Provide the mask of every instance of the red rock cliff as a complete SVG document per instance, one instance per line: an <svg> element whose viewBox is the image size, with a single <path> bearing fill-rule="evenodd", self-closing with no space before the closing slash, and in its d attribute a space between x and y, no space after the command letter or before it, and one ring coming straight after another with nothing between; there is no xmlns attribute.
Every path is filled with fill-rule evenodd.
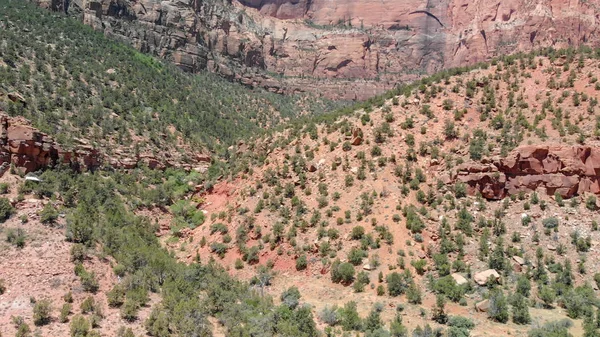
<svg viewBox="0 0 600 337"><path fill-rule="evenodd" d="M445 68L475 63L498 55L550 46L561 47L585 44L599 46L600 0L581 1L567 0L491 0L364 0L358 1L336 0L169 0L75 0L70 3L68 12L82 12L83 21L107 34L128 40L139 49L171 60L185 70L194 71L206 69L249 85L264 87L277 92L315 91L331 97L348 99L365 98L388 89L401 80L410 79ZM38 0L43 6L65 11L64 0Z"/></svg>

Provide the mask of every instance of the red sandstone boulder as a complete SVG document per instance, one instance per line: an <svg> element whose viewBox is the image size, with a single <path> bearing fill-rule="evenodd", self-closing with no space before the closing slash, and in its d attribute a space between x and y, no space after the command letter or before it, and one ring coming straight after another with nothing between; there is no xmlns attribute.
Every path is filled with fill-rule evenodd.
<svg viewBox="0 0 600 337"><path fill-rule="evenodd" d="M495 173L470 173L463 175L458 175L456 178L457 181L461 181L467 185L467 192L472 195L479 193L481 193L484 198L489 199L501 199L505 197L506 175Z"/></svg>
<svg viewBox="0 0 600 337"><path fill-rule="evenodd" d="M588 176L600 176L600 149L598 148L591 148L589 155L584 161L585 170L585 174Z"/></svg>
<svg viewBox="0 0 600 337"><path fill-rule="evenodd" d="M587 192L595 194L600 194L600 179L597 177L585 177L580 180L578 189L577 194L580 195Z"/></svg>
<svg viewBox="0 0 600 337"><path fill-rule="evenodd" d="M363 133L361 129L359 128L354 128L352 131L351 144L355 146L361 145L363 141Z"/></svg>
<svg viewBox="0 0 600 337"><path fill-rule="evenodd" d="M483 301L476 303L475 308L480 312L486 312L489 310L490 304L488 299L483 300Z"/></svg>

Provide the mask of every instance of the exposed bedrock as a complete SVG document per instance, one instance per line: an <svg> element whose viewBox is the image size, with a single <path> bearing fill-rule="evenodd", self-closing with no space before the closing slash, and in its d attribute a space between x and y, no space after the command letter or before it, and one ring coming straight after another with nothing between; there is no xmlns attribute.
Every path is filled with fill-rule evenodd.
<svg viewBox="0 0 600 337"><path fill-rule="evenodd" d="M480 164L467 163L460 165L452 181L465 183L470 194L481 193L486 199L501 199L507 195L514 194L523 191L533 191L541 188L549 195L559 194L563 197L568 198L586 193L600 194L600 148L587 146L572 146L548 145L546 146L525 146L517 148L506 157L493 159L490 163Z"/></svg>

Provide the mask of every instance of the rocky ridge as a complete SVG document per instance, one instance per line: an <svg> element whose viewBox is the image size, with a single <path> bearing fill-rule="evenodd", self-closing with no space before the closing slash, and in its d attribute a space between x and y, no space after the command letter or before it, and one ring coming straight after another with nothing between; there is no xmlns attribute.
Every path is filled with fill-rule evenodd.
<svg viewBox="0 0 600 337"><path fill-rule="evenodd" d="M170 60L183 69L194 72L205 69L250 86L265 87L274 92L289 93L303 91L316 92L332 98L365 99L392 87L399 81L408 80L446 68L481 62L495 56L544 47L560 47L598 44L599 1L577 2L559 0L545 1L486 1L444 0L436 4L422 0L400 1L361 1L357 2L312 0L291 1L281 0L195 1L187 0L167 1L145 0L135 1L77 0L70 3L57 0L38 0L40 5L57 11L80 12L85 23L106 34L129 42L138 49Z"/></svg>
<svg viewBox="0 0 600 337"><path fill-rule="evenodd" d="M469 163L463 164L459 167L453 180L466 183L471 194L481 193L486 199L502 199L508 195L515 194L521 191L533 191L539 188L543 188L549 196L557 193L564 197L568 198L586 193L600 194L600 148L588 146L537 145L535 146L523 146L516 149L506 158L498 159L475 164Z"/></svg>

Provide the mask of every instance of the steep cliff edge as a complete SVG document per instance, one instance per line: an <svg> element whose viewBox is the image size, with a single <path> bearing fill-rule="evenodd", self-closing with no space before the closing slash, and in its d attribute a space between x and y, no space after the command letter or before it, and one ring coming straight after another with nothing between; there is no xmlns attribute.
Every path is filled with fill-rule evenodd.
<svg viewBox="0 0 600 337"><path fill-rule="evenodd" d="M598 29L600 17L600 1L535 0L526 1L443 0L435 3L423 0L395 1L367 0L363 1L287 0L171 0L167 1L145 0L37 0L43 6L57 11L80 12L85 23L112 36L129 41L138 49L170 60L187 71L208 70L249 85L265 87L275 92L288 93L300 91L314 91L332 98L363 99L388 89L399 81L412 79L441 69L484 61L494 56L549 46L558 47L600 44Z"/></svg>

